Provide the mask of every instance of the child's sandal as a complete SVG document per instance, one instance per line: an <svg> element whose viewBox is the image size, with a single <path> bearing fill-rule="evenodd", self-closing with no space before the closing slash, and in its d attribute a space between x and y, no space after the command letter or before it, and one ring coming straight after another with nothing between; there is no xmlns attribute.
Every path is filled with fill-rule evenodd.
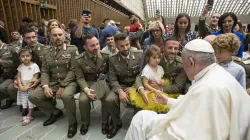
<svg viewBox="0 0 250 140"><path fill-rule="evenodd" d="M30 117L26 116L26 117L22 122L22 126L26 126L31 123L31 122L33 119L33 117Z"/></svg>

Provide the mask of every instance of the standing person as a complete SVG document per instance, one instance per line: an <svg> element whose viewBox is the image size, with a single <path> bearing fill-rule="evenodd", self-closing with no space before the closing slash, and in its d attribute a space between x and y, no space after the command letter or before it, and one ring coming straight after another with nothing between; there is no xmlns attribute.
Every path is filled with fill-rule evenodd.
<svg viewBox="0 0 250 140"><path fill-rule="evenodd" d="M8 40L8 38L6 30L4 28L4 22L0 20L0 40L1 38L2 42L7 43L9 43Z"/></svg>
<svg viewBox="0 0 250 140"><path fill-rule="evenodd" d="M25 126L29 124L30 124L33 119L32 114L34 106L28 99L28 94L31 94L32 90L33 90L31 86L33 85L33 82L31 81L35 81L39 76L40 70L37 64L32 62L33 57L33 53L31 49L29 48L22 48L19 53L20 59L21 57L22 64L20 65L19 66L17 70L18 70L17 78L18 86L17 101L17 105L22 105L23 109L26 109L26 111L28 106L28 112L27 116L24 117L22 121L22 125Z"/></svg>
<svg viewBox="0 0 250 140"><path fill-rule="evenodd" d="M181 96L177 99L168 98L162 94L154 99L156 103L164 104L170 106L170 111L166 114L160 114L150 111L141 111L136 114L133 119L125 137L125 140L163 140L168 139L175 140L173 139L194 140L199 140L203 139L210 140L246 140L250 139L250 131L249 127L250 119L250 112L249 108L250 104L250 97L238 82L224 69L216 63L214 51L211 45L206 40L197 39L189 42L185 47L182 53L182 57L185 71L188 77L191 81L195 80L193 84L186 95Z"/></svg>
<svg viewBox="0 0 250 140"><path fill-rule="evenodd" d="M98 30L92 27L91 26L90 24L92 16L91 15L91 11L87 9L86 9L82 11L82 14L80 19L79 22L78 26L77 26L73 29L75 32L75 36L77 39L77 46L79 53L85 52L84 51L83 44L84 46L83 40L85 36L89 34L90 35L92 35L96 37L97 38L99 38L99 35Z"/></svg>
<svg viewBox="0 0 250 140"><path fill-rule="evenodd" d="M219 29L218 22L221 15L222 14L217 13L213 13L210 19L210 23L208 24L206 24L206 17L208 12L212 10L211 6L210 5L206 5L201 16L200 15L198 27L199 32L199 36L202 38L204 38L209 35L213 34L213 33L218 31Z"/></svg>
<svg viewBox="0 0 250 140"><path fill-rule="evenodd" d="M104 19L103 23L105 24L105 28L101 31L100 36L100 42L101 48L104 48L106 46L106 42L105 40L106 36L110 34L110 35L114 36L119 32L120 32L118 28L111 25L110 21L107 17L106 19Z"/></svg>
<svg viewBox="0 0 250 140"><path fill-rule="evenodd" d="M241 44L236 35L235 35L231 33L227 34L223 34L218 36L214 39L213 47L215 52L215 54L217 61L219 64L221 66L233 76L241 85L245 90L246 88L246 73L243 67L237 64L232 60L232 56L233 56L238 53L237 52L240 47Z"/></svg>
<svg viewBox="0 0 250 140"><path fill-rule="evenodd" d="M42 62L41 75L41 86L38 86L28 97L31 103L35 105L42 111L46 114L51 116L42 124L45 126L51 125L61 117L63 116L63 111L55 107L56 98L62 100L65 108L69 123L68 134L67 136L70 138L76 134L77 130L76 110L76 106L74 98L74 94L76 93L77 85L75 81L75 74L73 70L73 63L74 58L78 52L76 47L67 45L64 42L65 38L63 29L55 27L51 30L50 35L51 40L54 45L44 51L44 58Z"/></svg>
<svg viewBox="0 0 250 140"><path fill-rule="evenodd" d="M168 33L167 36L167 37L171 37L171 36L178 39L180 45L179 50L179 51L178 55L180 56L183 49L186 44L190 41L195 39L196 37L195 31L191 30L191 23L189 15L185 13L179 13L175 21L174 28L174 30L173 31Z"/></svg>
<svg viewBox="0 0 250 140"><path fill-rule="evenodd" d="M77 19L70 19L68 23L68 29L69 27L68 32L70 33L70 37L71 39L70 44L73 45L77 46L77 43L76 38L74 34L74 30L72 30L76 27L74 26L77 26Z"/></svg>
<svg viewBox="0 0 250 140"><path fill-rule="evenodd" d="M217 36L221 34L232 33L236 35L239 39L241 41L241 45L236 56L242 58L244 49L244 38L243 34L242 34L238 32L234 31L234 29L238 21L238 20L237 16L233 13L232 12L229 12L225 13L221 16L220 17L218 23L219 28L220 26L220 30L216 32L212 33Z"/></svg>
<svg viewBox="0 0 250 140"><path fill-rule="evenodd" d="M75 66L75 70L76 78L81 90L81 93L79 99L79 105L82 121L82 125L80 131L81 134L84 135L88 132L88 128L90 124L90 111L91 109L90 102L98 99L101 100L102 104L102 132L105 136L107 134L109 126L108 125L108 111L105 99L108 95L110 91L109 87L106 82L107 78L108 70L109 53L104 53L100 51L100 47L99 40L94 36L90 35L86 35L85 38L84 42L84 47L86 51L82 53L76 57Z"/></svg>

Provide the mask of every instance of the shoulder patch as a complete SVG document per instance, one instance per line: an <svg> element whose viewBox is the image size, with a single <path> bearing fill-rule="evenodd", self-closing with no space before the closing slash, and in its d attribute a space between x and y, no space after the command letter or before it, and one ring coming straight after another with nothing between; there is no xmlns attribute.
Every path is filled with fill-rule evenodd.
<svg viewBox="0 0 250 140"><path fill-rule="evenodd" d="M175 60L178 62L183 64L183 62L181 58L182 57L176 56Z"/></svg>
<svg viewBox="0 0 250 140"><path fill-rule="evenodd" d="M84 53L82 53L80 54L76 56L75 55L75 59L79 59L83 57L84 55Z"/></svg>
<svg viewBox="0 0 250 140"><path fill-rule="evenodd" d="M65 45L68 47L77 47L74 45L67 45L69 44Z"/></svg>
<svg viewBox="0 0 250 140"><path fill-rule="evenodd" d="M114 54L112 54L112 55L108 57L110 58L115 57L117 54L118 53Z"/></svg>
<svg viewBox="0 0 250 140"><path fill-rule="evenodd" d="M109 53L105 51L102 51L101 49L100 53L105 55L109 55Z"/></svg>
<svg viewBox="0 0 250 140"><path fill-rule="evenodd" d="M144 51L142 50L133 50L133 52L138 53L142 53Z"/></svg>

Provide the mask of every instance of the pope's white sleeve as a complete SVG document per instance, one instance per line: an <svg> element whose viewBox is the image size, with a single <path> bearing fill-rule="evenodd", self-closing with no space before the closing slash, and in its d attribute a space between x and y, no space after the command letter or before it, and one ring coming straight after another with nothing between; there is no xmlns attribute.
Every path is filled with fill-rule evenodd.
<svg viewBox="0 0 250 140"><path fill-rule="evenodd" d="M184 97L184 95L180 95L177 99L169 98L168 97L168 101L167 104L170 109L176 104L178 103L180 99Z"/></svg>

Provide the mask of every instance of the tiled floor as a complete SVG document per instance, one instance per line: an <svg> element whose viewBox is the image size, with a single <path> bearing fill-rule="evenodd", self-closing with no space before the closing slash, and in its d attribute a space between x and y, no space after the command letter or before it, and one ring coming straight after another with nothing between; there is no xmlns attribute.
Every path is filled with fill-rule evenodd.
<svg viewBox="0 0 250 140"><path fill-rule="evenodd" d="M12 108L5 110L0 110L0 140L57 140L64 140L68 139L67 134L68 126L67 117L65 116L52 125L45 127L41 124L48 118L40 112L34 112L34 119L30 125L26 126L21 126L20 122L22 118L18 106L13 106ZM77 110L78 126L78 132L72 140L106 140L106 136L101 133L101 116L100 112L101 108L100 101L94 101L94 108L91 112L91 124L88 133L84 136L81 135L79 131L81 126L80 121L80 117L79 110ZM129 109L125 109L123 105L121 105L121 116L123 123L123 127L118 133L112 140L123 140L133 115L133 111Z"/></svg>

